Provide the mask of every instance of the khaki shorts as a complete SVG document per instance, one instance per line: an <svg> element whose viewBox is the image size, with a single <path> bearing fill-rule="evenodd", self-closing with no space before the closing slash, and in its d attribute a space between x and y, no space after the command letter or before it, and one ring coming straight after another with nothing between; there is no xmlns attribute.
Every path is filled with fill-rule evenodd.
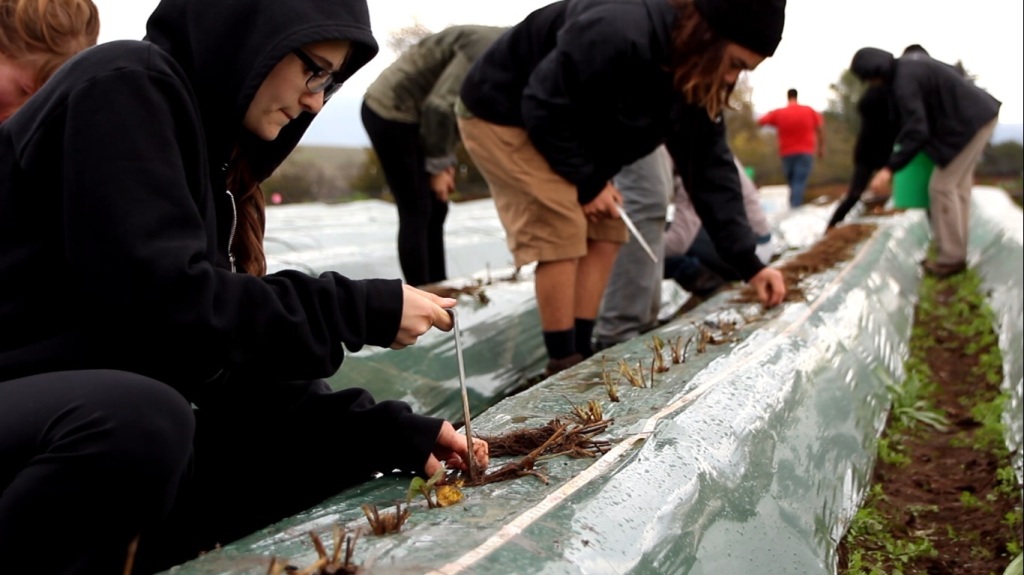
<svg viewBox="0 0 1024 575"><path fill-rule="evenodd" d="M515 127L495 125L477 118L458 117L458 122L463 145L488 183L501 221L506 231L508 247L514 256L516 266L522 266L535 261L544 262L579 258L587 254L587 239L625 244L629 236L621 219L607 219L594 223L587 220L579 203L575 186L552 171L548 163L532 145L525 130Z"/></svg>

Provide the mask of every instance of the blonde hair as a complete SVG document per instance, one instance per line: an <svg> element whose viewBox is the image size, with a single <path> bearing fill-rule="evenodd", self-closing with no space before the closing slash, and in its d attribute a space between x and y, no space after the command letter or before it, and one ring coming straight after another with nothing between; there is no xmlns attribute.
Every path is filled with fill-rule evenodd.
<svg viewBox="0 0 1024 575"><path fill-rule="evenodd" d="M67 60L78 52L96 44L99 30L99 19L98 10L91 0L0 0L0 53L13 60L24 60L34 65L37 83L41 85Z"/></svg>

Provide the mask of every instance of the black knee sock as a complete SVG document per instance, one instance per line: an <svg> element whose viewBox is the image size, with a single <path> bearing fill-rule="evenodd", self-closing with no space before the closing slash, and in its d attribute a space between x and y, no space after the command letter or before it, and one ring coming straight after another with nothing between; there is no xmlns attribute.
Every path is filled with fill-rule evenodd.
<svg viewBox="0 0 1024 575"><path fill-rule="evenodd" d="M589 319L575 318L575 350L585 358L592 356L594 352L592 346L591 341L595 323L595 319Z"/></svg>
<svg viewBox="0 0 1024 575"><path fill-rule="evenodd" d="M560 331L543 331L544 344L550 359L561 359L572 355L575 351L575 346L574 342L575 336L575 329L571 329Z"/></svg>

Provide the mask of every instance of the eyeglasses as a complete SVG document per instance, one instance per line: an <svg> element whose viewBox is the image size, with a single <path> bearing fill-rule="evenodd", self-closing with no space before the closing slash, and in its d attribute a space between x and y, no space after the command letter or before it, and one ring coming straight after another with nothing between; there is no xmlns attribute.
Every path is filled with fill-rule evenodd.
<svg viewBox="0 0 1024 575"><path fill-rule="evenodd" d="M334 73L324 68L315 61L311 56L301 49L295 49L291 52L299 58L308 70L310 74L305 83L308 90L312 93L324 93L324 100L329 99L341 86Z"/></svg>

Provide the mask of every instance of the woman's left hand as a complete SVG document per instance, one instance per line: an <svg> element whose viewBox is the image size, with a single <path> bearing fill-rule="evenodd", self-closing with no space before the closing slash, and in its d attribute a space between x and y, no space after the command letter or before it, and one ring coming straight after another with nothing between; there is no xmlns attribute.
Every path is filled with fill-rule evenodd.
<svg viewBox="0 0 1024 575"><path fill-rule="evenodd" d="M450 422L445 421L438 435L433 452L429 457L424 468L427 477L432 477L441 467L441 461L446 462L448 470L457 468L465 471L469 469L466 437L456 431ZM474 437L473 442L473 451L478 470L484 470L489 464L488 445L486 441Z"/></svg>

